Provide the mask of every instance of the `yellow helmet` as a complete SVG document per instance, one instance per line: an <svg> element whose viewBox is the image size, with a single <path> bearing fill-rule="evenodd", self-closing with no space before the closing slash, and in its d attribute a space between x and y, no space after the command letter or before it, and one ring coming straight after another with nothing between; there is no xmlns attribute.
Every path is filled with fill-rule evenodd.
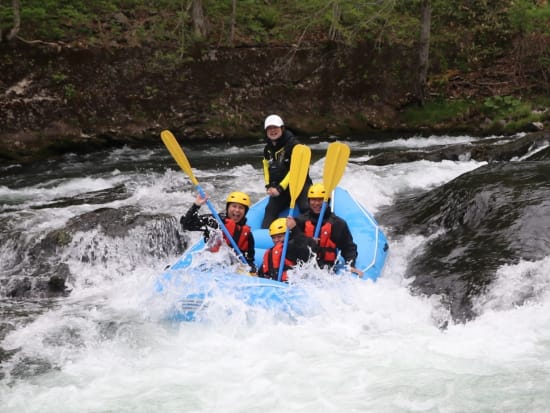
<svg viewBox="0 0 550 413"><path fill-rule="evenodd" d="M270 236L278 235L280 234L284 234L286 231L286 218L278 218L271 223L269 227L269 232Z"/></svg>
<svg viewBox="0 0 550 413"><path fill-rule="evenodd" d="M308 198L324 198L326 194L326 190L323 184L317 183L312 185L311 185L309 189L307 194Z"/></svg>
<svg viewBox="0 0 550 413"><path fill-rule="evenodd" d="M229 194L228 199L227 197L226 203L238 203L243 205L248 208L249 208L251 204L249 196L245 193L236 191Z"/></svg>

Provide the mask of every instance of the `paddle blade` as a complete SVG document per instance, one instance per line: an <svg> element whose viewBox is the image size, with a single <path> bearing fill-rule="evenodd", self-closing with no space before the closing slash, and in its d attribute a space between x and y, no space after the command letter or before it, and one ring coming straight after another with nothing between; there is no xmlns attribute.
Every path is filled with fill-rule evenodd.
<svg viewBox="0 0 550 413"><path fill-rule="evenodd" d="M310 148L303 144L299 144L294 147L291 156L289 179L289 190L291 199L290 204L290 208L294 208L296 200L301 192L307 177L310 164L311 154Z"/></svg>
<svg viewBox="0 0 550 413"><path fill-rule="evenodd" d="M338 184L342 177L346 167L350 154L350 149L348 145L340 142L334 142L328 145L324 168L323 181L326 191L324 201L328 200L332 192Z"/></svg>
<svg viewBox="0 0 550 413"><path fill-rule="evenodd" d="M168 130L163 130L161 133L161 138L163 142L176 162L177 162L180 167L190 178L192 182L195 186L198 185L198 182L194 175L190 164L183 150L172 133Z"/></svg>

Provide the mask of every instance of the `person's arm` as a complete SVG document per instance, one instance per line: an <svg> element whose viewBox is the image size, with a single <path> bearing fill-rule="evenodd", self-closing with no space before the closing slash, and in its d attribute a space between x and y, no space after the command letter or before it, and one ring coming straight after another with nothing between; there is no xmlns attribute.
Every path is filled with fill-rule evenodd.
<svg viewBox="0 0 550 413"><path fill-rule="evenodd" d="M271 251L271 247L264 252L264 255L262 263L259 267L257 272L258 276L264 278L269 278L267 277L265 271L264 273L263 262L266 261L266 258Z"/></svg>
<svg viewBox="0 0 550 413"><path fill-rule="evenodd" d="M280 181L277 188L279 192L283 192L284 191L288 188L290 179L290 173L287 173L285 177L284 177L282 181Z"/></svg>
<svg viewBox="0 0 550 413"><path fill-rule="evenodd" d="M184 230L193 231L207 231L207 227L214 228L220 227L215 219L212 215L199 215L199 211L202 205L206 202L206 198L202 198L199 194L195 201L185 215L181 217L180 222L181 225Z"/></svg>
<svg viewBox="0 0 550 413"><path fill-rule="evenodd" d="M250 267L250 271L254 276L257 271L257 269L255 263L255 241L252 232L249 232L248 239L248 251L244 252L244 255L246 260Z"/></svg>
<svg viewBox="0 0 550 413"><path fill-rule="evenodd" d="M359 277L363 277L363 271L355 267L356 263L356 259L358 255L357 246L353 240L353 238L346 221L338 217L339 224L333 229L333 233L340 234L334 241L341 254L344 259L345 263L349 265L349 270L355 274Z"/></svg>
<svg viewBox="0 0 550 413"><path fill-rule="evenodd" d="M290 234L286 257L290 260L294 262L300 261L305 262L309 261L317 251L318 247L316 242L312 238L308 237L302 232L297 232L297 234L293 230Z"/></svg>
<svg viewBox="0 0 550 413"><path fill-rule="evenodd" d="M193 231L203 230L205 225L202 218L198 213L200 208L200 205L193 204L184 216L181 217L180 221L181 225L184 230Z"/></svg>
<svg viewBox="0 0 550 413"><path fill-rule="evenodd" d="M348 264L352 267L355 267L355 262L358 254L357 250L357 246L353 240L353 237L349 228L349 227L344 219L338 218L335 222L332 232L333 238L337 248L341 251L341 254L347 264Z"/></svg>
<svg viewBox="0 0 550 413"><path fill-rule="evenodd" d="M264 181L266 189L269 187L270 182L269 165L269 161L264 157L263 161L262 159L263 169Z"/></svg>

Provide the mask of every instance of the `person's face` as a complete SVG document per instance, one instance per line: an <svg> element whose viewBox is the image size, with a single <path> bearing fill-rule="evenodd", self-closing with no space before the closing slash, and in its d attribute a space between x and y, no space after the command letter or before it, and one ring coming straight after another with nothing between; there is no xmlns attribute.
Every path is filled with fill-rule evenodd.
<svg viewBox="0 0 550 413"><path fill-rule="evenodd" d="M229 204L227 210L227 214L230 219L236 222L238 222L244 217L246 213L246 209L244 205L234 202L230 203Z"/></svg>
<svg viewBox="0 0 550 413"><path fill-rule="evenodd" d="M282 129L281 127L273 126L268 126L266 130L267 137L272 141L274 141L281 137L282 135Z"/></svg>
<svg viewBox="0 0 550 413"><path fill-rule="evenodd" d="M310 208L315 214L319 214L321 210L324 199L322 198L309 198L309 204Z"/></svg>
<svg viewBox="0 0 550 413"><path fill-rule="evenodd" d="M283 233L281 234L274 235L271 237L274 244L275 245L279 243L280 243L284 242L285 234Z"/></svg>

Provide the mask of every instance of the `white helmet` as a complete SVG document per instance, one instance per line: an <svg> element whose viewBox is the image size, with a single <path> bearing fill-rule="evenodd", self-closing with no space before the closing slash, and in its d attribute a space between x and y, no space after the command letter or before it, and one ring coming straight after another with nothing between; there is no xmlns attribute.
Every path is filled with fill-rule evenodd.
<svg viewBox="0 0 550 413"><path fill-rule="evenodd" d="M264 129L266 129L270 126L282 127L284 124L282 119L280 116L272 114L268 116L265 120L264 125Z"/></svg>

